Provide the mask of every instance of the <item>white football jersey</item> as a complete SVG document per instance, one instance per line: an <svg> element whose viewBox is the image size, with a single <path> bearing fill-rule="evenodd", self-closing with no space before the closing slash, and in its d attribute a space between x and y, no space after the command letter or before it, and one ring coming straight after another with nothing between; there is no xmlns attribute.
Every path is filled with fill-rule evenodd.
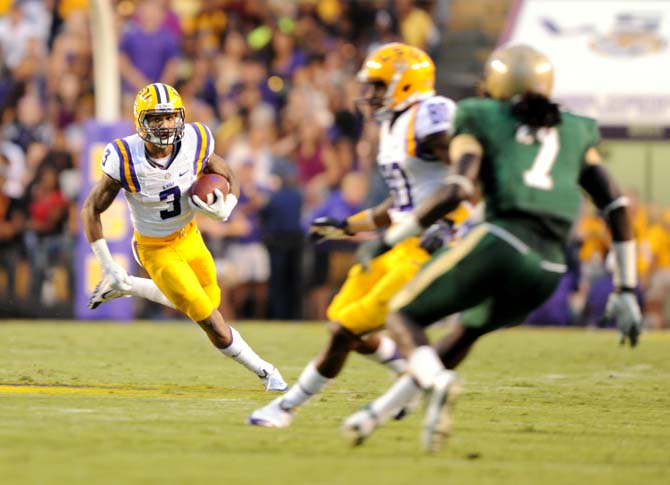
<svg viewBox="0 0 670 485"><path fill-rule="evenodd" d="M377 160L380 171L386 182L394 205L389 211L392 222L397 223L407 214L419 205L439 187L447 175L448 167L440 160L435 160L431 154L421 153L420 140L430 135L440 132L449 132L457 106L452 100L441 96L433 96L416 103L397 117L391 126L391 120L384 121L380 128L380 144Z"/></svg>
<svg viewBox="0 0 670 485"><path fill-rule="evenodd" d="M136 231L145 236L162 237L172 234L187 225L194 217L194 211L188 202L189 190L198 175L202 172L214 150L214 141L210 130L202 123L189 123L184 126L184 134L166 167L163 168L149 161L146 155L144 142L137 134L113 141L106 146L102 162L102 169L108 176L121 183L130 211L132 223Z"/></svg>

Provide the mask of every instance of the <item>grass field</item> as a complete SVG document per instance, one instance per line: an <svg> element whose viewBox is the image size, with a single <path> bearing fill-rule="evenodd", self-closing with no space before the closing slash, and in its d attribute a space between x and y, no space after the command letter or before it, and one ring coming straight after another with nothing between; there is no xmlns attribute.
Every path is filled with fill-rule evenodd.
<svg viewBox="0 0 670 485"><path fill-rule="evenodd" d="M255 428L245 424L246 415L275 396L263 392L260 381L213 350L200 330L186 323L129 324L0 323L0 484L123 484L127 483L242 484L522 484L670 484L670 333L645 334L638 349L618 347L615 333L598 331L519 329L500 332L482 339L461 370L466 386L457 410L455 433L445 450L437 456L426 456L419 448L420 412L380 429L362 448L350 449L336 431L342 419L386 388L392 379L384 369L354 355L339 380L299 412L291 428L283 430ZM242 323L237 327L261 354L276 364L291 383L325 340L323 325Z"/></svg>

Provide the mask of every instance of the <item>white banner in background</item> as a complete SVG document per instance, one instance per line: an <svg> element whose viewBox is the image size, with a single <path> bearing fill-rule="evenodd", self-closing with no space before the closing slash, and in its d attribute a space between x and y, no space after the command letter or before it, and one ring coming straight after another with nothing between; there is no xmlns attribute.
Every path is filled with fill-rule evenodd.
<svg viewBox="0 0 670 485"><path fill-rule="evenodd" d="M576 113L596 118L602 126L670 126L670 1L652 0L622 1L612 0L523 0L512 13L505 43L526 43L548 55L555 67L554 97L566 108Z"/></svg>

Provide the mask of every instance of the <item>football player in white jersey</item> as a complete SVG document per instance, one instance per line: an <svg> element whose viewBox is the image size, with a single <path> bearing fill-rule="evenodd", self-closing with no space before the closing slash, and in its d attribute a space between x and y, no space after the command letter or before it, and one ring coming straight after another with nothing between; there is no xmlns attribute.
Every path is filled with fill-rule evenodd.
<svg viewBox="0 0 670 485"><path fill-rule="evenodd" d="M196 209L219 221L226 221L237 202L238 187L231 170L222 158L214 154L214 141L210 130L201 123L185 123L185 111L181 97L175 89L162 83L154 83L142 88L135 100L134 111L137 133L111 142L106 146L102 162L103 175L84 203L81 214L84 230L105 275L88 303L91 309L110 299L122 296L140 296L180 310L200 325L216 348L243 365L260 377L268 390L285 391L287 386L276 368L256 354L237 331L227 324L218 310L221 294L217 282L213 259L203 240L194 218ZM138 262L148 272L150 279L131 276L113 260L104 237L100 216L111 204L121 189L125 193L134 229L133 252ZM189 188L200 173L218 173L230 180L232 191L225 196L217 189L215 201L208 205L196 196L189 198Z"/></svg>
<svg viewBox="0 0 670 485"><path fill-rule="evenodd" d="M455 109L455 102L434 93L434 64L428 55L420 49L399 43L391 43L381 47L367 58L357 77L369 94L362 101L369 104L380 127L380 145L377 161L391 196L379 205L343 220L328 218L316 219L311 226L311 234L315 240L344 237L399 222L415 207L437 190L447 175L448 132ZM381 329L385 323L388 300L411 279L430 256L416 237L403 242L384 255L369 262L365 268L360 264L353 265L344 284L328 308L327 315L332 324L330 340L320 355L308 364L297 381L286 394L253 412L247 420L250 424L268 427L286 427L290 425L296 408L321 391L342 369L349 353L354 350L388 367L396 373L402 373L406 366L393 341L385 336L370 333Z"/></svg>

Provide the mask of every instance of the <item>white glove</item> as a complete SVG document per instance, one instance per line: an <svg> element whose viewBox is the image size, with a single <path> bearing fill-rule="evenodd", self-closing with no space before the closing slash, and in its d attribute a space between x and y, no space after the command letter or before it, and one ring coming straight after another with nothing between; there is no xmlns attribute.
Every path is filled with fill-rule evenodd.
<svg viewBox="0 0 670 485"><path fill-rule="evenodd" d="M214 189L215 201L208 205L196 195L192 195L189 199L193 208L202 212L214 219L219 220L224 222L227 221L238 202L237 198L234 194L230 193L224 197L223 193L218 189Z"/></svg>
<svg viewBox="0 0 670 485"><path fill-rule="evenodd" d="M132 283L130 277L125 269L119 265L114 262L111 266L107 267L103 267L103 271L110 282L110 286L114 289L124 291L128 291L132 288Z"/></svg>
<svg viewBox="0 0 670 485"><path fill-rule="evenodd" d="M615 320L620 333L620 343L625 344L626 338L630 339L631 346L636 346L642 326L642 317L640 308L634 291L621 291L611 293L607 302L604 318L608 320L613 319Z"/></svg>
<svg viewBox="0 0 670 485"><path fill-rule="evenodd" d="M92 250L102 267L103 272L105 276L109 281L112 288L117 290L128 291L131 289L132 285L131 279L126 270L115 262L112 257L105 239L99 239L91 243Z"/></svg>

